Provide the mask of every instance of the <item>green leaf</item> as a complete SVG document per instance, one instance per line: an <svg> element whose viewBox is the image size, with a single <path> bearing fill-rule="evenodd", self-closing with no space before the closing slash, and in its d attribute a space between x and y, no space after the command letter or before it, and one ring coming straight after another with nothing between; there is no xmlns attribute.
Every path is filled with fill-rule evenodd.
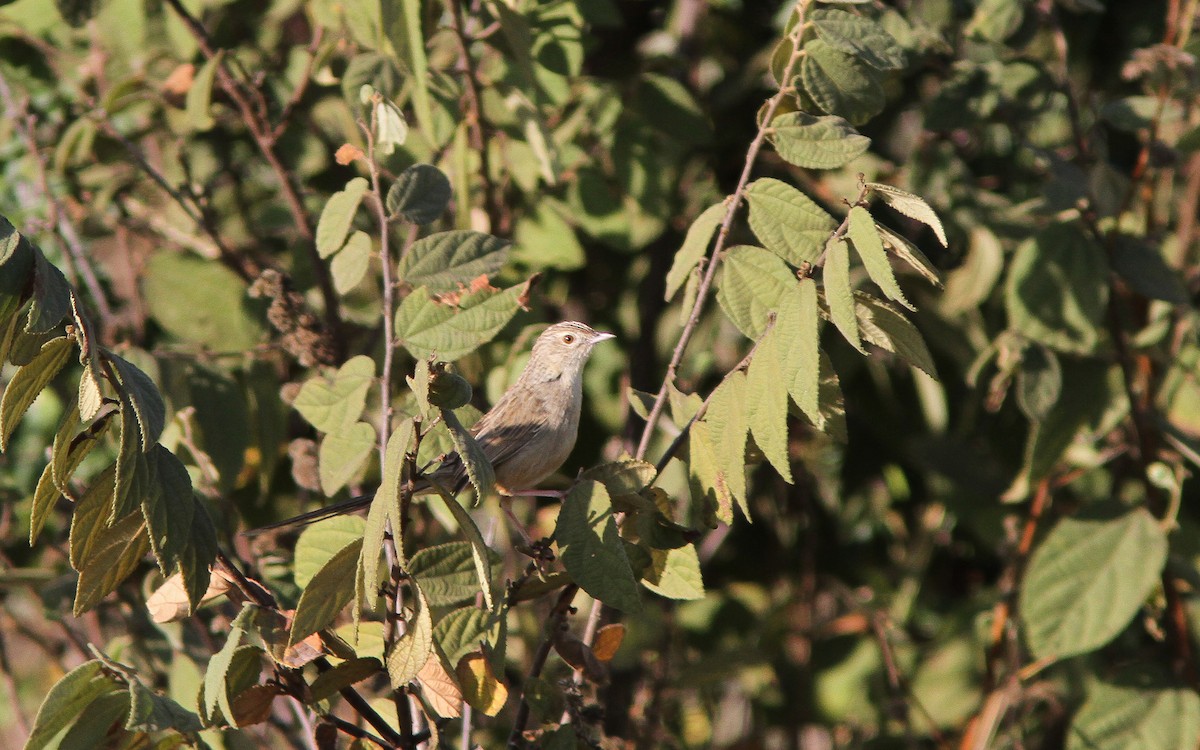
<svg viewBox="0 0 1200 750"><path fill-rule="evenodd" d="M147 374L127 360L107 350L102 350L102 357L110 363L115 370L120 390L130 403L140 429L142 451L147 452L156 444L165 427L166 415L166 407L158 388Z"/></svg>
<svg viewBox="0 0 1200 750"><path fill-rule="evenodd" d="M66 734L62 737L60 747L75 750L105 750L132 737L120 727L129 713L130 704L128 692L123 688L101 696L88 705L82 712Z"/></svg>
<svg viewBox="0 0 1200 750"><path fill-rule="evenodd" d="M103 393L98 379L94 373L90 362L85 365L81 375L76 403L84 421L90 421L98 415L103 405Z"/></svg>
<svg viewBox="0 0 1200 750"><path fill-rule="evenodd" d="M1067 736L1066 750L1166 750L1195 747L1200 741L1200 699L1194 690L1144 680L1142 684L1115 684L1107 682L1093 682L1089 687L1086 701L1072 719Z"/></svg>
<svg viewBox="0 0 1200 750"><path fill-rule="evenodd" d="M401 503L402 487L408 478L407 457L411 449L415 431L415 425L412 419L406 419L394 428L386 446L380 486L372 500L362 534L363 544L359 568L363 585L374 588L379 578L379 564L385 533L390 529L401 566L407 564L404 546L403 512ZM368 601L375 600L372 594Z"/></svg>
<svg viewBox="0 0 1200 750"><path fill-rule="evenodd" d="M694 545L689 544L678 548L667 550L650 549L651 564L645 573L642 582L647 588L663 597L678 600L695 600L704 598L705 592L697 551Z"/></svg>
<svg viewBox="0 0 1200 750"><path fill-rule="evenodd" d="M746 500L745 455L746 441L750 427L745 373L737 370L725 378L712 394L703 421L707 425L715 453L716 464L721 480L746 517L750 518L748 505Z"/></svg>
<svg viewBox="0 0 1200 750"><path fill-rule="evenodd" d="M297 605L288 640L289 648L313 633L330 625L339 613L354 597L354 587L346 584L355 576L363 540L359 538L349 543L335 554L313 575L301 594Z"/></svg>
<svg viewBox="0 0 1200 750"><path fill-rule="evenodd" d="M396 268L398 278L414 287L425 287L432 293L448 292L468 288L477 277L492 277L502 268L508 257L509 243L492 235L466 230L454 230L431 235L415 242Z"/></svg>
<svg viewBox="0 0 1200 750"><path fill-rule="evenodd" d="M146 457L142 450L139 426L131 403L127 397L121 400L121 429L116 462L116 475L110 520L114 521L137 508L143 495L148 489L152 469L147 464ZM157 467L156 462L152 470L156 473Z"/></svg>
<svg viewBox="0 0 1200 750"><path fill-rule="evenodd" d="M146 522L142 517L136 514L129 514L114 525L103 529L103 533L89 550L81 563L73 609L74 616L78 617L93 608L112 592L137 568L150 548Z"/></svg>
<svg viewBox="0 0 1200 750"><path fill-rule="evenodd" d="M486 454L469 430L463 426L451 409L439 409L449 432L453 445L466 470L470 483L476 490L478 502L490 496L495 487L495 476L494 471Z"/></svg>
<svg viewBox="0 0 1200 750"><path fill-rule="evenodd" d="M216 75L223 63L223 56L224 50L218 49L214 55L208 59L196 74L186 96L186 112L189 123L193 130L202 132L209 130L214 126L215 122L210 113L213 87Z"/></svg>
<svg viewBox="0 0 1200 750"><path fill-rule="evenodd" d="M550 268L568 271L582 268L586 261L585 251L576 234L576 230L562 214L563 210L554 207L549 199L543 196L531 211L518 219L514 231L511 257L514 262L536 270Z"/></svg>
<svg viewBox="0 0 1200 750"><path fill-rule="evenodd" d="M849 276L849 247L844 239L831 239L827 246L823 269L823 286L831 320L847 341L861 353L866 354L861 342L855 303Z"/></svg>
<svg viewBox="0 0 1200 750"><path fill-rule="evenodd" d="M1167 555L1166 536L1158 521L1142 507L1116 515L1112 513L1089 513L1063 519L1033 553L1020 595L1020 611L1026 626L1025 633L1035 657L1059 659L1093 651L1108 643L1128 625L1157 584Z"/></svg>
<svg viewBox="0 0 1200 750"><path fill-rule="evenodd" d="M918 196L890 185L868 182L864 186L876 193L890 206L901 214L925 224L933 231L942 245L948 248L948 243L945 231L939 219L934 211L925 200Z"/></svg>
<svg viewBox="0 0 1200 750"><path fill-rule="evenodd" d="M34 270L36 253L29 242L22 237L8 220L0 215L0 321L7 321L20 307Z"/></svg>
<svg viewBox="0 0 1200 750"><path fill-rule="evenodd" d="M527 284L522 284L500 291L485 290L464 295L457 306L433 300L426 288L422 287L415 290L404 299L396 313L396 335L414 357L423 358L436 354L440 359L451 361L461 358L493 338L514 316L527 289Z"/></svg>
<svg viewBox="0 0 1200 750"><path fill-rule="evenodd" d="M41 251L34 252L35 266L33 297L25 330L31 333L48 333L54 330L64 318L71 314L71 288L62 272L48 261Z"/></svg>
<svg viewBox="0 0 1200 750"><path fill-rule="evenodd" d="M912 243L884 226L876 224L876 228L884 245L900 259L931 283L940 288L942 284L940 273L928 258Z"/></svg>
<svg viewBox="0 0 1200 750"><path fill-rule="evenodd" d="M125 728L132 731L151 732L174 730L183 734L197 732L203 728L200 717L194 712L186 709L170 697L157 694L136 680L129 684L129 694L130 706Z"/></svg>
<svg viewBox="0 0 1200 750"><path fill-rule="evenodd" d="M1063 385L1061 367L1057 356L1051 350L1034 343L1025 348L1016 378L1016 391L1017 403L1024 414L1032 421L1041 421L1045 418L1058 400Z"/></svg>
<svg viewBox="0 0 1200 750"><path fill-rule="evenodd" d="M457 664L462 657L470 653L481 649L481 643L487 643L490 647L501 643L502 618L492 611L469 606L451 611L439 620L433 630L434 639L450 663ZM426 579L421 579L423 586Z"/></svg>
<svg viewBox="0 0 1200 750"><path fill-rule="evenodd" d="M756 443L771 464L785 481L792 483L788 442L787 414L789 377L784 365L784 359L788 355L780 338L785 334L778 332L778 322L759 342L747 371L745 383L749 427Z"/></svg>
<svg viewBox="0 0 1200 750"><path fill-rule="evenodd" d="M711 206L701 213L691 225L666 277L665 300L670 302L701 260L705 258L714 233L722 221L727 210L726 205L722 202Z"/></svg>
<svg viewBox="0 0 1200 750"><path fill-rule="evenodd" d="M74 348L74 342L70 337L62 336L47 341L30 362L19 368L8 383L0 400L0 451L6 450L12 434L24 414L37 397L49 384L67 363Z"/></svg>
<svg viewBox="0 0 1200 750"><path fill-rule="evenodd" d="M705 522L713 527L718 520L726 524L732 524L734 499L729 487L726 474L717 461L717 451L707 423L701 420L693 423L688 435L689 445L688 459L689 481L693 498L703 502L702 506L705 516Z"/></svg>
<svg viewBox="0 0 1200 750"><path fill-rule="evenodd" d="M1053 224L1019 246L1011 262L1005 290L1005 301L1011 327L1024 335L1061 352L1084 354L1092 353L1100 343L1109 292L1108 265L1103 251L1087 238L1077 226L1069 224Z"/></svg>
<svg viewBox="0 0 1200 750"><path fill-rule="evenodd" d="M883 70L903 68L905 61L904 51L893 36L877 23L865 17L834 9L817 8L812 10L808 18L814 25L820 39L841 52L851 55L873 67Z"/></svg>
<svg viewBox="0 0 1200 750"><path fill-rule="evenodd" d="M1020 3L1014 3L1007 0L982 0L975 8L974 13L965 29L967 35L974 36L996 43L1003 42L1020 28L1024 17L1025 7Z"/></svg>
<svg viewBox="0 0 1200 750"><path fill-rule="evenodd" d="M607 492L599 482L585 480L577 483L565 497L558 517L555 534L563 564L572 580L592 596L608 605L627 613L638 613L642 607L635 579L613 516L612 506Z"/></svg>
<svg viewBox="0 0 1200 750"><path fill-rule="evenodd" d="M795 276L779 258L764 249L752 246L737 246L729 249L723 262L718 284L718 302L730 319L748 338L757 339L766 328L769 314L777 309L780 298L795 285Z"/></svg>
<svg viewBox="0 0 1200 750"><path fill-rule="evenodd" d="M858 205L850 209L849 218L848 234L870 277L880 288L888 298L896 301L911 310L915 309L906 299L895 278L880 236L873 219L867 210Z"/></svg>
<svg viewBox="0 0 1200 750"><path fill-rule="evenodd" d="M367 393L375 378L375 363L369 356L359 355L346 361L338 370L331 380L318 375L311 378L303 384L293 403L297 411L311 424L323 432L330 433L358 422L364 410Z"/></svg>
<svg viewBox="0 0 1200 750"><path fill-rule="evenodd" d="M167 576L177 563L179 555L189 542L195 506L192 484L186 469L180 460L163 446L157 444L150 453L146 454L146 460L157 464L158 491L143 495L141 499L142 513L147 523L151 547L163 574Z"/></svg>
<svg viewBox="0 0 1200 750"><path fill-rule="evenodd" d="M935 366L928 348L916 327L900 312L887 303L861 292L855 292L855 312L859 331L865 340L904 359L907 363L923 371L936 380L937 376Z"/></svg>
<svg viewBox="0 0 1200 750"><path fill-rule="evenodd" d="M766 248L793 266L816 262L826 241L837 225L832 217L800 191L781 181L771 178L760 178L747 186L746 197L750 207L749 222L752 230Z"/></svg>
<svg viewBox="0 0 1200 750"><path fill-rule="evenodd" d="M211 579L211 567L219 551L215 528L203 501L198 497L194 497L192 529L186 545L179 556L179 568L188 597L191 612L195 611L207 590Z"/></svg>
<svg viewBox="0 0 1200 750"><path fill-rule="evenodd" d="M807 42L804 48L805 54L800 63L800 83L805 94L825 113L842 117L854 125L860 125L873 117L882 110L886 102L883 90L876 71L854 55L843 53L819 38Z"/></svg>
<svg viewBox="0 0 1200 750"><path fill-rule="evenodd" d="M114 473L114 467L110 466L101 472L92 479L87 489L78 500L71 518L71 526L69 536L68 560L75 570L81 570L92 549L107 530L107 513Z"/></svg>
<svg viewBox="0 0 1200 750"><path fill-rule="evenodd" d="M780 300L775 329L782 338L782 377L788 392L799 408L812 423L819 426L822 420L820 415L819 334L819 306L817 288L813 278L801 279L794 292L790 292Z"/></svg>
<svg viewBox="0 0 1200 750"><path fill-rule="evenodd" d="M322 210L316 231L316 246L320 257L327 258L339 250L345 241L363 196L368 188L367 179L356 177L348 182L343 190L333 194Z"/></svg>
<svg viewBox="0 0 1200 750"><path fill-rule="evenodd" d="M364 536L365 521L362 517L354 515L342 515L325 519L306 527L297 539L293 556L293 579L296 585L302 589L308 585L314 575L323 567L341 550Z"/></svg>
<svg viewBox="0 0 1200 750"><path fill-rule="evenodd" d="M491 569L491 560L494 554L487 545L469 512L451 495L438 488L439 494L470 544L479 588L483 595L485 605L489 610L494 608L495 595L492 590Z"/></svg>
<svg viewBox="0 0 1200 750"><path fill-rule="evenodd" d="M410 579L409 583L416 601L414 615L409 619L407 630L395 643L386 657L386 664L393 688L398 689L406 685L414 680L433 653L434 648L432 619L429 604L421 588L417 579Z"/></svg>
<svg viewBox="0 0 1200 750"><path fill-rule="evenodd" d="M833 169L844 165L866 152L870 145L871 139L861 135L846 121L836 116L814 116L801 112L792 112L777 117L773 120L769 133L776 150L786 161L799 167L815 169Z"/></svg>
<svg viewBox="0 0 1200 750"><path fill-rule="evenodd" d="M372 425L361 421L340 428L325 435L321 442L319 450L319 477L322 490L327 496L331 496L347 484L361 468L370 455L376 441L376 431Z"/></svg>
<svg viewBox="0 0 1200 750"><path fill-rule="evenodd" d="M407 568L410 574L420 579L422 588L432 607L453 606L473 598L481 589L479 572L476 564L477 546L463 542L452 542L422 549L414 554ZM488 580L500 572L501 557L492 550L484 548L484 555L488 562Z"/></svg>
<svg viewBox="0 0 1200 750"><path fill-rule="evenodd" d="M611 497L616 497L637 494L654 480L656 473L654 465L644 461L629 459L624 459L613 462L606 463L583 472L581 479L593 480L603 484Z"/></svg>
<svg viewBox="0 0 1200 750"><path fill-rule="evenodd" d="M309 687L309 698L313 701L319 701L331 699L338 694L340 690L372 677L380 672L384 666L378 659L371 657L358 657L342 663L329 670L319 674Z"/></svg>
<svg viewBox="0 0 1200 750"><path fill-rule="evenodd" d="M248 297L246 283L227 267L214 261L183 253L159 252L152 256L141 278L143 297L153 318L172 336L218 354L243 353L259 344L264 335L260 302Z"/></svg>
<svg viewBox="0 0 1200 750"><path fill-rule="evenodd" d="M1189 300L1180 272L1168 266L1159 250L1147 243L1129 235L1118 234L1112 248L1111 258L1113 269L1134 291L1149 299L1158 299L1174 304L1187 304Z"/></svg>
<svg viewBox="0 0 1200 750"><path fill-rule="evenodd" d="M24 745L26 750L40 750L59 746L62 738L87 707L100 697L120 687L119 683L102 670L102 663L96 659L84 663L70 671L55 683L47 693L37 713L29 736Z"/></svg>
<svg viewBox="0 0 1200 750"><path fill-rule="evenodd" d="M340 294L345 295L358 285L366 275L373 250L370 236L360 230L355 230L338 253L333 257L330 267L335 289Z"/></svg>
<svg viewBox="0 0 1200 750"><path fill-rule="evenodd" d="M389 190L386 197L386 208L389 215L393 217L400 216L414 224L428 224L434 221L444 213L452 196L452 187L448 179L442 171L433 165L419 163L409 167L402 172Z"/></svg>
<svg viewBox="0 0 1200 750"><path fill-rule="evenodd" d="M229 626L229 635L224 645L209 661L203 683L203 713L211 719L219 707L223 716L232 723L235 715L231 707L229 683L233 672L231 668L243 639L247 634L247 629L253 626L258 608L247 601Z"/></svg>
<svg viewBox="0 0 1200 750"><path fill-rule="evenodd" d="M948 273L945 291L940 300L941 309L948 315L959 314L976 308L988 298L999 280L1004 268L1004 252L999 240L991 230L981 226L976 226L971 229L966 257L962 265Z"/></svg>

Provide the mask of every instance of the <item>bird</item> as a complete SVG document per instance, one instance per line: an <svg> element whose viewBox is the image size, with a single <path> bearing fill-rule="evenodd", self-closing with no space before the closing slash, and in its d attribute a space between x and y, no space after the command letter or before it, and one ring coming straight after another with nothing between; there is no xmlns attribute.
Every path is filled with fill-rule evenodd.
<svg viewBox="0 0 1200 750"><path fill-rule="evenodd" d="M525 368L492 408L469 429L494 469L496 487L501 495L546 494L528 492L560 468L572 451L577 437L582 404L582 372L595 344L615 337L610 333L596 331L581 322L565 321L550 326L537 337ZM455 453L449 455L433 473L416 481L415 492L429 491L436 485L450 489L456 494L464 489L468 481L463 460ZM374 494L368 494L255 529L250 533L255 534L282 527L305 524L369 507Z"/></svg>

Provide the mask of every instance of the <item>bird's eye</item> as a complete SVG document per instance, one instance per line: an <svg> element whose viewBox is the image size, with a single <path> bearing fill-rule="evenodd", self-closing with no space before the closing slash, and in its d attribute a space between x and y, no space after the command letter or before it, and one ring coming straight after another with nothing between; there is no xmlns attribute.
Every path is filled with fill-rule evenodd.
<svg viewBox="0 0 1200 750"><path fill-rule="evenodd" d="M571 334L565 334L562 338L562 342L565 344L572 344L575 340L575 336Z"/></svg>

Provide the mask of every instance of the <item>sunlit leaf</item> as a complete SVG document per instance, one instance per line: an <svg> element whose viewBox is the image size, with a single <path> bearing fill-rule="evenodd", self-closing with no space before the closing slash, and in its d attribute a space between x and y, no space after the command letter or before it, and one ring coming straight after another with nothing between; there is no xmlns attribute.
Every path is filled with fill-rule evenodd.
<svg viewBox="0 0 1200 750"><path fill-rule="evenodd" d="M797 166L815 169L831 169L842 166L866 152L870 145L871 139L861 135L842 118L834 116L817 117L801 112L792 112L775 118L771 125L771 140L779 154L787 161Z"/></svg>
<svg viewBox="0 0 1200 750"><path fill-rule="evenodd" d="M750 207L749 225L766 248L795 267L803 263L814 263L820 255L826 240L836 227L836 223L831 216L801 192L788 184L772 178L762 178L750 183L746 191L746 197Z"/></svg>

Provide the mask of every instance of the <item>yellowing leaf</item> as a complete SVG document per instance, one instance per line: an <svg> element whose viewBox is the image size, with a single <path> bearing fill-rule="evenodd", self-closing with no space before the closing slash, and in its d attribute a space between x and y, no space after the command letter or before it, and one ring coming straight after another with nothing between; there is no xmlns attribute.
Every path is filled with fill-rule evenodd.
<svg viewBox="0 0 1200 750"><path fill-rule="evenodd" d="M505 685L493 672L490 664L483 654L477 652L464 656L458 663L455 670L465 700L476 710L487 716L496 716L506 703L508 696L508 691Z"/></svg>

